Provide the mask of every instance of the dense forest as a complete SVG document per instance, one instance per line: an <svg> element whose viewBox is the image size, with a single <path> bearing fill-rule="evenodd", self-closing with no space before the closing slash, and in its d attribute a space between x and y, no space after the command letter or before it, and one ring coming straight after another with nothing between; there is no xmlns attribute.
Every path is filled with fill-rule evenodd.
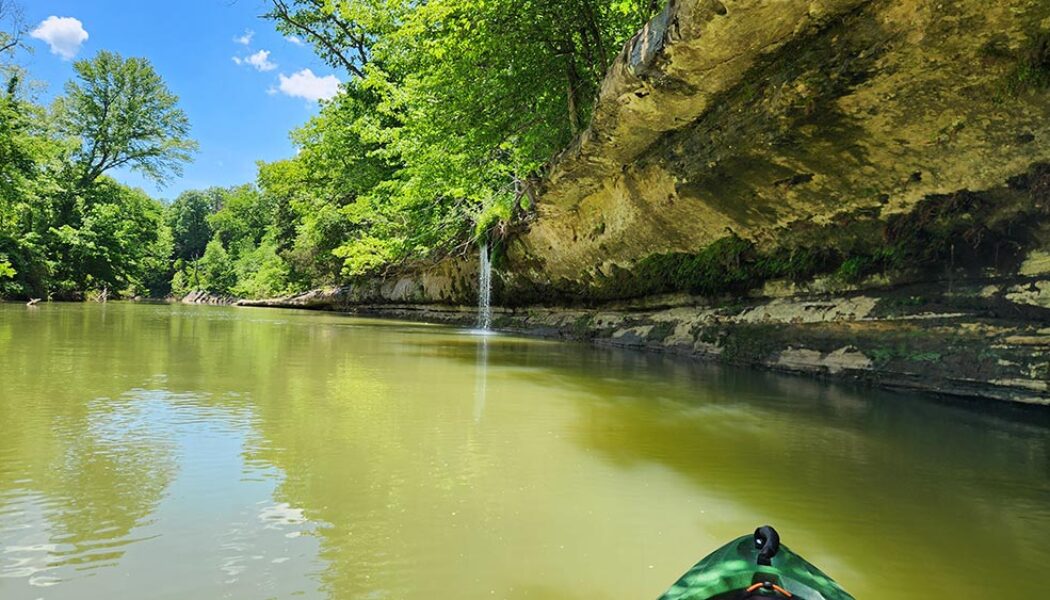
<svg viewBox="0 0 1050 600"><path fill-rule="evenodd" d="M119 183L106 173L127 167L161 183L176 177L195 151L188 119L149 61L104 51L75 63L75 77L49 107L33 101L32 76L17 65L26 31L11 0L0 2L0 296L66 299L178 295L194 289L250 297L284 294L469 251L481 236L505 234L531 211L533 187L548 160L586 125L602 75L623 44L660 6L650 0L273 0L265 17L281 32L309 42L320 58L348 75L337 96L322 103L320 113L290 135L298 150L294 158L259 165L257 182L232 188L186 191L168 205Z"/></svg>

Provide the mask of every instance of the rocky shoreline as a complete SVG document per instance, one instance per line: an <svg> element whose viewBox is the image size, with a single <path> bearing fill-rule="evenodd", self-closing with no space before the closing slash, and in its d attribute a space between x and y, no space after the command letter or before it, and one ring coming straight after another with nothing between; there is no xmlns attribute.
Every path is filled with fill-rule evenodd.
<svg viewBox="0 0 1050 600"><path fill-rule="evenodd" d="M937 4L912 0L722 3L675 1L626 45L603 81L590 124L529 187L529 217L487 240L494 268L495 329L668 353L720 362L955 396L1050 406L1050 68L1050 4L1029 0L992 4L968 0ZM423 265L390 266L385 276L359 276L348 286L238 304L327 310L465 325L475 322L478 259L458 256Z"/></svg>
<svg viewBox="0 0 1050 600"><path fill-rule="evenodd" d="M943 395L1050 406L1050 279L1023 278L953 282L951 289L937 282L847 293L799 294L709 304L687 296L672 296L591 307L536 307L494 308L494 327L500 331L674 354L697 359L832 379L857 381L881 387ZM286 298L239 301L240 306L299 308L468 326L477 319L474 307L435 303L359 302L351 288L332 288Z"/></svg>

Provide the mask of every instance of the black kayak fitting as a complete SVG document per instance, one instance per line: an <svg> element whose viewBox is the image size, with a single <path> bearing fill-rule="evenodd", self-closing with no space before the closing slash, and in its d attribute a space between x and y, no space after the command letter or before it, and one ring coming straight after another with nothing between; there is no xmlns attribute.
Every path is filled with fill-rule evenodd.
<svg viewBox="0 0 1050 600"><path fill-rule="evenodd" d="M757 560L757 564L765 566L771 566L771 559L776 555L780 548L780 536L772 526L765 525L757 528L754 535L756 548L759 549Z"/></svg>
<svg viewBox="0 0 1050 600"><path fill-rule="evenodd" d="M855 600L828 576L780 543L780 535L773 527L766 525L756 529L753 534L740 537L713 552L690 569L662 596L659 600Z"/></svg>

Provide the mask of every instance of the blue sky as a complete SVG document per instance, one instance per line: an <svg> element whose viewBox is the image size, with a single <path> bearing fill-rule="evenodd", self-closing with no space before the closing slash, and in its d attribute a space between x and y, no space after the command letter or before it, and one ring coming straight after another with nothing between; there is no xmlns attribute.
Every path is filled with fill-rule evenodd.
<svg viewBox="0 0 1050 600"><path fill-rule="evenodd" d="M192 125L192 135L201 145L194 162L186 167L183 176L160 188L129 171L112 173L118 180L142 188L156 197L171 199L183 190L217 185L224 186L255 181L257 160L271 161L295 154L287 134L318 111L317 97L333 94L336 79L345 80L345 73L335 71L316 58L309 47L284 38L269 21L259 18L269 3L264 0L22 0L26 20L34 34L29 42L35 51L19 61L27 67L31 78L44 84L37 99L45 103L61 93L64 82L73 76L72 61L90 57L102 49L148 58L180 102Z"/></svg>

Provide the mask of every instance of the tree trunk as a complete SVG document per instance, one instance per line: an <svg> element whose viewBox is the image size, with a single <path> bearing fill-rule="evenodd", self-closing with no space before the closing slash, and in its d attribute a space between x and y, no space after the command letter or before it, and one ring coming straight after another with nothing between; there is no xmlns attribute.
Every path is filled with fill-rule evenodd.
<svg viewBox="0 0 1050 600"><path fill-rule="evenodd" d="M580 132L581 127L579 109L579 95L580 79L575 64L575 56L574 52L570 52L566 56L567 96L567 109L570 127L572 134L575 135Z"/></svg>

